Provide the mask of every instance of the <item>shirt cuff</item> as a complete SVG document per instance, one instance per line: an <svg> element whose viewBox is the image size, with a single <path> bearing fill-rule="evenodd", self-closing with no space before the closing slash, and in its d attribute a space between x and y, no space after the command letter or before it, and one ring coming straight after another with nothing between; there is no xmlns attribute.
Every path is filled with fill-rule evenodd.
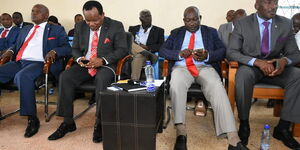
<svg viewBox="0 0 300 150"><path fill-rule="evenodd" d="M251 66L254 66L254 62L256 61L256 58L252 58L247 64Z"/></svg>
<svg viewBox="0 0 300 150"><path fill-rule="evenodd" d="M105 65L109 64L107 60L103 57L102 58L105 62L105 64L103 65Z"/></svg>
<svg viewBox="0 0 300 150"><path fill-rule="evenodd" d="M14 55L14 51L10 49L6 50L9 51L11 51Z"/></svg>
<svg viewBox="0 0 300 150"><path fill-rule="evenodd" d="M292 60L286 57L282 57L287 60L288 64L288 65L292 64Z"/></svg>
<svg viewBox="0 0 300 150"><path fill-rule="evenodd" d="M206 60L204 60L204 62L208 62L209 60L209 52Z"/></svg>
<svg viewBox="0 0 300 150"><path fill-rule="evenodd" d="M80 57L76 59L76 62L79 63L79 60L83 57Z"/></svg>

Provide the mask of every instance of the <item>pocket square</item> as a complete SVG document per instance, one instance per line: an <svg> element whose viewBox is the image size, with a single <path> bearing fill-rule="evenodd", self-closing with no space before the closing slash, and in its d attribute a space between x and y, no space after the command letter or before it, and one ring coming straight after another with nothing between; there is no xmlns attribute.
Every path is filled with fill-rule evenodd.
<svg viewBox="0 0 300 150"><path fill-rule="evenodd" d="M53 37L49 37L48 40L55 40L57 38Z"/></svg>
<svg viewBox="0 0 300 150"><path fill-rule="evenodd" d="M109 38L105 38L104 43L105 44L109 43L110 41L110 39Z"/></svg>

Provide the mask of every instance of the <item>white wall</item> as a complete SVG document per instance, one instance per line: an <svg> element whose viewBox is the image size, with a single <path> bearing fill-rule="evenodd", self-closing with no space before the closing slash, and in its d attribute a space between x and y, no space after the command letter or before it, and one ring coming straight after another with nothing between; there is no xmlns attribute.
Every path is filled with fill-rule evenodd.
<svg viewBox="0 0 300 150"><path fill-rule="evenodd" d="M124 23L125 30L128 30L128 26L139 24L139 12L143 9L149 9L152 14L152 23L165 29L165 34L169 34L170 30L183 25L183 12L185 8L192 5L198 7L202 16L202 24L218 28L219 25L226 22L225 18L226 12L230 9L235 9L244 8L248 14L255 12L254 5L255 0L100 0L100 2L103 6L105 15ZM22 13L25 21L31 22L30 15L33 5L40 3L46 5L50 11L50 15L54 15L58 18L60 23L64 26L67 31L72 28L74 24L73 21L74 15L78 13L82 13L82 7L86 0L1 0L1 5L0 12L1 14L5 12L11 14L15 11L18 11Z"/></svg>

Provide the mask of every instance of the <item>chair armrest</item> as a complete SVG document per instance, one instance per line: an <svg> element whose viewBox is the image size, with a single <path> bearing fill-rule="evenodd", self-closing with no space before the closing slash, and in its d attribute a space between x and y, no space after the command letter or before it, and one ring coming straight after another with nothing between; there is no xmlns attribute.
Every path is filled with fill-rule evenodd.
<svg viewBox="0 0 300 150"><path fill-rule="evenodd" d="M67 70L73 65L75 60L74 61L74 57L71 57L68 61L65 67L65 70Z"/></svg>
<svg viewBox="0 0 300 150"><path fill-rule="evenodd" d="M46 74L48 74L50 69L50 67L52 63L51 61L48 61L44 63L43 72Z"/></svg>
<svg viewBox="0 0 300 150"><path fill-rule="evenodd" d="M228 79L229 64L228 60L226 59L225 59L221 61L221 72L222 78L227 79Z"/></svg>
<svg viewBox="0 0 300 150"><path fill-rule="evenodd" d="M169 68L168 65L169 65L168 62L169 64L168 60L165 59L163 63L163 68L162 77L167 77L168 75Z"/></svg>
<svg viewBox="0 0 300 150"><path fill-rule="evenodd" d="M238 62L236 61L230 61L229 63L229 67L232 68L238 68Z"/></svg>
<svg viewBox="0 0 300 150"><path fill-rule="evenodd" d="M129 59L133 58L133 55L128 55L118 61L116 71L116 76L120 76L121 74L124 63L128 61Z"/></svg>

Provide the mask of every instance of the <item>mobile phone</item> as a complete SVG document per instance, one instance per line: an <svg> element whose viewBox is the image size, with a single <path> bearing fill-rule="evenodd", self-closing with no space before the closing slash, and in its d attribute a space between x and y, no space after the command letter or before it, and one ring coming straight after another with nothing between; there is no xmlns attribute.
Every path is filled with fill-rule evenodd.
<svg viewBox="0 0 300 150"><path fill-rule="evenodd" d="M82 63L85 64L89 63L89 60L81 60Z"/></svg>

